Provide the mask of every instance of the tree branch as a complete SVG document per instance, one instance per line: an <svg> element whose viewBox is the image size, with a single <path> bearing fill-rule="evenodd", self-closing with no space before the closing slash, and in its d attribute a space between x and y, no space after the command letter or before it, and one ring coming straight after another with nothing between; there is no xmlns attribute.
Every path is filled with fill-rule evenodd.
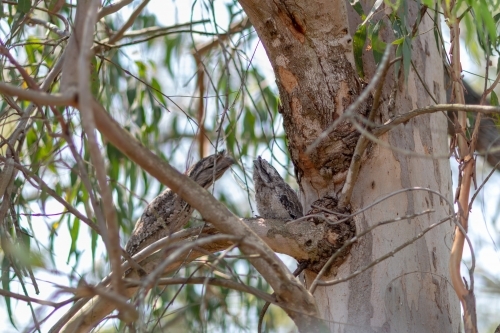
<svg viewBox="0 0 500 333"><path fill-rule="evenodd" d="M19 99L29 101L39 105L66 106L70 105L74 105L76 101L76 96L75 91L68 91L63 94L51 94L40 91L33 90L29 89L23 89L0 81L0 93L12 96L18 97Z"/></svg>
<svg viewBox="0 0 500 333"><path fill-rule="evenodd" d="M476 105L454 104L439 104L437 105L429 106L422 108L415 109L403 114L394 117L382 125L373 129L372 132L375 136L380 136L384 134L393 128L398 125L406 122L415 117L420 115L442 111L459 111L479 113L489 114L496 113L500 113L500 107L492 106Z"/></svg>
<svg viewBox="0 0 500 333"><path fill-rule="evenodd" d="M357 142L356 146L348 171L345 182L342 188L342 191L339 198L338 207L343 210L350 202L355 183L356 183L361 165L361 158L369 142L368 138L362 134L361 134ZM389 57L391 48L391 44L388 44L385 51L379 67L369 86L365 90L369 91L377 86L380 91L383 84L378 84L379 81L384 79L389 68ZM373 121L376 109L379 105L374 104L370 112L368 119L369 121ZM358 98L360 99L363 97L363 93ZM378 97L377 99L376 98L378 104Z"/></svg>
<svg viewBox="0 0 500 333"><path fill-rule="evenodd" d="M220 232L244 238L245 242L241 244L240 248L243 253L247 255L253 254L257 245L268 259L248 257L251 263L270 284L275 291L280 304L284 304L295 310L284 309L298 326L309 325L320 328L322 324L318 324L319 315L312 295L295 279L277 256L249 227L244 224L208 192L200 187L191 179L180 173L143 146L117 123L95 100L92 105L95 115L96 127L112 144L154 177L178 194L187 202L202 214L203 218L214 225ZM74 323L80 319L74 317L71 323L67 327L75 328ZM268 260L272 260L273 264L270 265ZM81 330L87 329L80 326Z"/></svg>
<svg viewBox="0 0 500 333"><path fill-rule="evenodd" d="M107 169L103 157L99 148L99 144L95 132L95 123L94 114L92 110L92 95L90 89L90 59L92 55L91 47L93 43L94 29L97 18L97 10L99 2L95 0L82 1L77 4L76 23L76 27L73 36L77 37L73 43L73 47L78 49L77 74L78 99L79 104L78 107L82 121L82 125L88 140L90 156L95 168L96 176L100 189L103 202L102 206L106 217L106 224L104 225L102 220L98 219L102 233L103 240L108 253L111 267L113 271L117 272L113 280L113 287L118 294L124 294L121 278L121 249L119 239L119 230L111 191L107 183L106 171ZM66 62L73 61L73 59L67 58Z"/></svg>
<svg viewBox="0 0 500 333"><path fill-rule="evenodd" d="M114 13L118 11L129 4L133 2L133 0L121 0L104 7L103 7L99 10L97 15L97 19L100 20L104 17Z"/></svg>
<svg viewBox="0 0 500 333"><path fill-rule="evenodd" d="M476 125L472 134L472 143L465 137L467 122L467 117L465 112L459 112L455 122L455 127L457 130L455 141L458 147L459 159L459 179L461 180L457 190L458 217L461 228L457 225L455 229L455 236L450 255L449 267L451 280L456 293L462 305L464 314L463 318L465 331L467 333L477 333L477 325L475 299L473 285L473 277L470 273L471 283L470 289L466 287L461 277L460 268L468 225L469 209L468 203L473 174L475 169L475 161L473 156L475 143L477 139L479 128L480 117L478 117ZM465 105L464 88L462 81L462 67L460 59L460 18L457 17L455 1L450 1L445 8L445 13L450 31L450 40L451 44L449 53L451 64L452 94L451 96L452 100Z"/></svg>
<svg viewBox="0 0 500 333"><path fill-rule="evenodd" d="M50 306L56 308L67 303L67 301L61 302L56 302L48 301L30 297L20 294L16 293L6 290L0 289L0 295L4 296L5 297L9 297L27 302L37 303L37 304Z"/></svg>
<svg viewBox="0 0 500 333"><path fill-rule="evenodd" d="M115 43L122 38L124 33L132 26L136 19L140 14L145 7L149 2L151 0L143 0L139 5L132 13L128 19L125 23L114 35L109 38L109 40L108 44L113 44Z"/></svg>

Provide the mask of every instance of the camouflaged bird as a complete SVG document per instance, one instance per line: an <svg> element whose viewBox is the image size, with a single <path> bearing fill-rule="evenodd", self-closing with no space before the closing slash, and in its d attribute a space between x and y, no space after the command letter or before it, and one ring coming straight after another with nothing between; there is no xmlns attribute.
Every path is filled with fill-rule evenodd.
<svg viewBox="0 0 500 333"><path fill-rule="evenodd" d="M255 198L259 215L264 218L283 219L287 220L296 219L303 216L302 206L296 193L283 179L279 174L275 168L270 165L267 161L259 156L254 162L253 176L255 191Z"/></svg>
<svg viewBox="0 0 500 333"><path fill-rule="evenodd" d="M167 189L150 202L141 217L137 222L131 236L126 245L125 249L128 254L132 256L148 245L181 229L189 220L194 210L190 205L177 194L169 189ZM207 188L223 175L226 170L234 163L234 160L223 151L216 154L203 158L192 166L186 173L189 177L201 186Z"/></svg>

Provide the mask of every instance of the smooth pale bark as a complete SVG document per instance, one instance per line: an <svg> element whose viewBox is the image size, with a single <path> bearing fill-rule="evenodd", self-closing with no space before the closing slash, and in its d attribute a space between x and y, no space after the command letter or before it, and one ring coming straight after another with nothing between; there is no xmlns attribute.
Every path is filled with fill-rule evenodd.
<svg viewBox="0 0 500 333"><path fill-rule="evenodd" d="M304 154L305 149L333 120L338 118L361 91L352 62L352 35L359 18L343 1L326 1L281 2L240 0L242 5L259 35L274 69L280 93L285 128L290 144L290 153L296 169L305 212L313 201L325 195L334 195L341 187L347 169L353 135L348 125L343 124L309 156ZM458 301L448 281L448 259L453 227L450 223L445 223L394 256L345 283L329 287L318 287L314 295L322 315L329 323L331 332L457 332L460 320ZM452 201L450 165L448 159L431 159L433 155L447 155L446 119L443 113L419 116L385 134L381 139L393 147L424 155L420 157L385 148L381 145L372 145L365 154L352 199L353 212L392 192L403 188L426 187L439 191ZM407 192L391 198L357 216L356 221L358 232L381 221L434 209L435 213L377 228L353 246L347 261L338 269L337 277L344 277L368 264L418 234L424 228L448 215L451 209L443 199L424 191ZM402 74L397 81L391 69L383 87L381 108L376 121L385 122L392 116L434 103L412 68L406 85ZM426 17L418 30L423 33L413 40L412 59L419 74L438 102L445 102L442 61L432 31L432 22ZM364 57L365 72L371 78L376 68L368 53ZM407 21L413 24L418 11L414 3L408 2L410 16ZM305 276L307 285L311 283L316 274L308 271ZM383 32L387 41L393 40L390 29ZM351 19L349 33L348 15ZM362 106L358 113L365 113Z"/></svg>

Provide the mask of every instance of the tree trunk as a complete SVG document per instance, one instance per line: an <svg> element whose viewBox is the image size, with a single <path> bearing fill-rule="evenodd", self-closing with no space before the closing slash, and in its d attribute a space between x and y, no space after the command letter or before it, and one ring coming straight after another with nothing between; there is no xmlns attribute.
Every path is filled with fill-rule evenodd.
<svg viewBox="0 0 500 333"><path fill-rule="evenodd" d="M239 0L257 31L273 67L280 94L285 129L289 142L290 155L294 164L305 213L315 200L328 196L336 197L342 187L359 134L349 122L344 121L308 155L305 150L359 95L363 88L354 68L352 37L360 17L342 0L290 2ZM447 157L446 117L442 114L432 114L415 118L383 135L380 139L386 144L373 144L366 150L351 201L351 212L356 211L397 190L415 187L429 188L444 194L444 199L427 191L407 191L383 201L355 217L357 233L381 221L409 216L432 208L433 213L405 219L375 229L362 238L352 247L345 263L334 269L328 279L346 277L419 234L423 229L449 215L452 209L447 202L452 202L450 165ZM346 282L337 285L317 288L314 294L323 318L327 320L332 332L458 332L459 308L456 296L447 280L449 251L453 229L451 222L446 222L398 253ZM383 85L381 104L376 120L383 123L393 116L434 103L412 68L406 84L402 73L396 77L391 69ZM432 33L433 22L426 16L419 28L422 33L412 40L412 60L429 91L440 102L445 102L442 60ZM372 77L376 69L373 59L367 51L363 58L366 76ZM408 24L415 22L419 9L415 3L408 2L409 11ZM369 99L356 112L365 116L372 106ZM308 270L305 275L306 284L311 284L317 274ZM389 28L382 32L387 43L394 39ZM398 149L388 149L387 145Z"/></svg>

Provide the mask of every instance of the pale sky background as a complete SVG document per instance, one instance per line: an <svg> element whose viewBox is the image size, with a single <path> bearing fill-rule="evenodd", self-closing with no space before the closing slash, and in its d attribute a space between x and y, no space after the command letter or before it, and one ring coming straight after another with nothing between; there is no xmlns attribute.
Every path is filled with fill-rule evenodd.
<svg viewBox="0 0 500 333"><path fill-rule="evenodd" d="M470 237L475 245L475 250L477 266L487 269L496 276L500 276L500 255L497 244L492 241L498 239L499 230L493 226L492 221L497 218L496 226L500 226L498 216L494 216L499 206L500 196L500 176L497 171L491 178L474 205L470 218ZM71 240L59 237L55 245L55 267L62 274L58 275L40 270L36 273L41 291L40 295L31 294L36 298L53 300L57 298L54 284L68 285L68 276L72 269L66 262ZM172 25L175 17L181 23L190 21L191 9L191 3L180 1L174 3L170 1L154 0L146 7L150 13L157 13L160 23L165 26ZM89 249L81 254L80 263L88 263L87 267L80 266L80 272L90 271L91 253L89 248L90 238L86 227L82 224L78 241L78 247ZM488 313L492 315L500 313L500 299L477 293L479 313ZM258 65L262 72L266 73L266 80L274 87L274 75L263 48L259 45L257 49L253 63ZM14 312L21 315L16 316L17 323L19 328L27 327L31 320L29 309L25 302L17 302L12 299ZM46 244L49 244L50 227L40 218L33 217L33 223L37 238L47 240ZM4 301L0 298L0 332L15 332L8 319ZM226 11L222 1L214 1L220 25L224 26L227 22ZM478 174L478 186L491 169L479 160L477 168ZM43 327L43 331L47 331L70 306L58 311ZM63 210L61 206L52 202L46 206L46 214L57 213ZM463 61L464 70L476 72L478 68L464 56ZM140 47L131 47L128 55L133 59L141 59ZM219 186L226 186L234 183L230 173L226 173ZM452 160L453 183L456 187L457 164ZM478 320L481 332L485 332L484 318L479 315ZM246 193L235 186L237 192L241 193L241 200L246 203ZM284 258L292 269L296 266L292 260ZM68 234L65 224L59 232L63 235ZM269 159L270 153L262 150L263 157ZM123 15L127 18L131 10L122 10ZM33 213L40 213L37 207L33 207ZM103 269L107 270L107 266L101 262ZM65 295L58 300L66 299L69 295ZM60 175L63 180L68 175ZM466 248L465 253L466 258L469 253ZM284 170L277 168L283 174ZM172 92L166 91L167 96ZM467 276L465 269L462 273ZM194 19L198 18L195 12ZM278 154L278 149L273 152ZM98 282L91 280L87 282ZM23 293L20 289L16 291ZM97 258L101 257L98 253Z"/></svg>

